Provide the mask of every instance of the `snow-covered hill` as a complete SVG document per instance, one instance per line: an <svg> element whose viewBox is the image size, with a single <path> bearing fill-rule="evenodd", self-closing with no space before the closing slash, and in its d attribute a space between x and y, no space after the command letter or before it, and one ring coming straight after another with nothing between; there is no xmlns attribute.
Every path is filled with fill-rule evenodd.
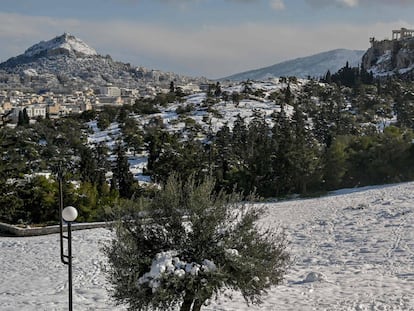
<svg viewBox="0 0 414 311"><path fill-rule="evenodd" d="M250 79L251 80L262 80L271 77L284 77L295 76L300 78L315 77L320 77L325 75L328 70L333 73L345 66L348 61L350 66L358 66L365 51L340 49L330 51L321 53L310 56L287 61L271 66L232 75L223 79L235 80L237 81Z"/></svg>
<svg viewBox="0 0 414 311"><path fill-rule="evenodd" d="M242 297L235 293L232 300L222 297L201 310L210 311L278 310L283 311L333 310L337 311L354 310L384 310L405 311L414 310L414 182L394 185L338 191L327 197L265 204L265 213L261 219L261 223L268 226L279 226L285 229L289 239L293 262L283 284L270 290L261 307L246 306ZM67 267L61 264L59 254L59 235L24 238L0 237L0 306L2 311L67 310ZM73 232L74 276L74 309L79 311L94 310L126 310L121 306L114 306L110 300L108 290L110 286L106 281L101 266L106 260L99 249L111 239L112 233L104 228Z"/></svg>
<svg viewBox="0 0 414 311"><path fill-rule="evenodd" d="M249 86L253 92L256 91L263 93L262 97L250 96L237 102L229 100L219 100L214 106L215 113L209 112L206 104L207 96L205 92L195 93L184 97L182 103L178 102L169 104L167 107L159 106L160 112L155 114L145 115L137 114L133 116L141 129L148 125L155 117L162 121L164 129L170 132L180 133L186 138L186 120L192 119L202 130L205 135L197 138L201 139L205 139L210 131L216 132L226 124L231 128L238 116L243 117L248 123L252 119L255 113L263 114L267 122L272 123L272 114L276 111L280 111L280 105L268 97L274 92L283 90L287 88L288 82L282 82L278 79L270 79L266 81L261 81L251 82ZM99 129L96 120L87 123L90 130L87 139L88 144L93 147L103 143L111 150L113 150L122 133L120 126L117 122L112 123L109 127L104 130ZM130 166L130 170L136 180L146 183L150 181L150 177L142 174L147 166L148 155L147 152L139 153L131 152L127 152L128 159ZM229 85L223 85L222 91L229 94L242 92L245 86L241 83L232 83ZM290 84L290 88L293 93L297 93L309 81L302 79L298 79ZM182 106L187 107L191 107L190 112L186 114L180 114L176 111ZM288 115L293 114L293 107L288 105L284 108ZM109 159L114 160L114 156Z"/></svg>
<svg viewBox="0 0 414 311"><path fill-rule="evenodd" d="M68 93L86 88L95 88L109 84L127 88L136 88L162 85L168 88L169 82L174 81L178 84L192 81L197 82L206 82L206 79L185 77L174 73L148 69L113 60L109 55L103 56L98 54L96 50L80 39L72 35L66 33L49 40L40 42L27 49L24 53L0 63L0 87L19 90L30 89L36 92L39 91L50 90L56 93Z"/></svg>
<svg viewBox="0 0 414 311"><path fill-rule="evenodd" d="M24 56L28 57L32 57L37 56L43 53L50 55L61 53L89 56L97 55L98 54L93 48L89 47L86 43L72 35L67 33L65 33L62 35L54 38L48 41L42 41L39 43L34 45L25 51Z"/></svg>

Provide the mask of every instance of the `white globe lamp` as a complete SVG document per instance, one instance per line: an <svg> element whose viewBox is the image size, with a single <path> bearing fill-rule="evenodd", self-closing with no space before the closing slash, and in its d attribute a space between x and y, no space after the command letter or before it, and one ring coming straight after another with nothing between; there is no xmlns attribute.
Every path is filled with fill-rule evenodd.
<svg viewBox="0 0 414 311"><path fill-rule="evenodd" d="M78 212L76 208L72 206L68 206L64 208L62 212L62 218L67 222L71 222L75 221L78 215Z"/></svg>

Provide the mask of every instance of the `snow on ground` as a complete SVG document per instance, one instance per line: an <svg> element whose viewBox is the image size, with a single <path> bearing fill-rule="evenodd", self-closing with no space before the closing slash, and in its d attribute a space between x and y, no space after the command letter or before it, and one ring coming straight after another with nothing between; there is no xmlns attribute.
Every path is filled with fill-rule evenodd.
<svg viewBox="0 0 414 311"><path fill-rule="evenodd" d="M92 145L104 144L111 150L115 149L116 144L121 134L121 130L117 122L111 123L107 129L101 131L97 125L97 120L91 121L87 123L89 128L92 130L92 133L87 136L87 144Z"/></svg>
<svg viewBox="0 0 414 311"><path fill-rule="evenodd" d="M261 219L265 224L280 223L284 224L291 243L291 252L294 257L294 262L286 278L285 284L272 290L261 308L249 308L253 310L414 310L414 191L414 183L410 183L357 191L339 192L335 195L317 199L291 201L268 205L267 215ZM237 303L242 302L240 298L232 303L226 301L221 309L215 307L206 310L238 310Z"/></svg>
<svg viewBox="0 0 414 311"><path fill-rule="evenodd" d="M186 96L183 103L178 102L172 103L166 108L162 107L158 107L161 111L157 113L149 115L134 115L135 119L141 128L146 125L154 118L161 118L167 131L172 132L180 132L186 138L185 129L187 118L193 119L207 134L211 129L215 133L227 124L231 129L238 115L250 122L255 112L259 112L264 115L268 124L272 123L272 113L276 111L280 111L280 106L271 100L252 96L248 99L243 99L237 103L221 100L213 105L216 114L207 112L208 108L204 105L207 97L206 93L202 92ZM121 140L122 132L119 122L113 122L104 130L99 129L96 119L87 123L90 132L87 137L87 142L89 146L96 146L102 143L112 151ZM135 153L127 152L128 159L130 166L130 170L134 178L143 184L147 184L151 182L151 178L143 174L147 164L148 156L147 152ZM271 79L267 81L261 81L251 82L250 89L262 91L266 98L273 92L282 90L286 88L288 84L277 79ZM239 92L243 89L243 85L239 83L234 86L223 87L223 91L228 93ZM192 105L194 110L183 115L180 115L176 112L178 107ZM289 84L292 91L297 91L305 84L306 80L300 79L297 82ZM285 107L287 115L293 114L293 107ZM112 153L108 158L111 162L116 160L116 156Z"/></svg>
<svg viewBox="0 0 414 311"><path fill-rule="evenodd" d="M261 308L267 310L298 310L324 309L339 310L409 310L414 303L412 291L414 285L413 250L413 197L410 193L414 187L413 183L393 186L327 197L322 199L300 200L267 205L269 213L263 218L265 223L284 223L292 243L291 248L295 257L295 261L287 277L286 284L273 290ZM0 287L0 302L8 310L23 310L26 303L30 307L43 305L45 310L60 310L64 305L65 279L61 276L66 273L58 260L57 235L47 237L27 238L0 238L2 264L1 275L5 277L4 288ZM79 273L75 277L75 292L81 305L79 310L88 310L88 303L94 310L112 310L105 303L104 280L99 267L102 257L98 252L99 246L96 240L107 241L111 234L105 230L74 232L74 244L76 256L75 263ZM241 299L236 296L236 300L232 302L223 300L206 310L244 310ZM46 292L51 298L44 306L44 296Z"/></svg>
<svg viewBox="0 0 414 311"><path fill-rule="evenodd" d="M414 182L395 185L339 191L322 198L302 200L296 200L265 204L266 211L261 220L262 224L273 226L282 225L288 235L293 262L283 284L272 289L260 307L246 306L240 295L235 293L232 300L222 297L203 310L243 311L249 310L414 310ZM67 310L67 268L60 262L58 234L46 236L22 238L0 237L0 307L1 311L48 310ZM104 257L100 251L102 245L110 240L112 233L104 228L73 232L74 272L74 309L79 311L92 310L126 310L112 304L109 297L109 286L101 269Z"/></svg>

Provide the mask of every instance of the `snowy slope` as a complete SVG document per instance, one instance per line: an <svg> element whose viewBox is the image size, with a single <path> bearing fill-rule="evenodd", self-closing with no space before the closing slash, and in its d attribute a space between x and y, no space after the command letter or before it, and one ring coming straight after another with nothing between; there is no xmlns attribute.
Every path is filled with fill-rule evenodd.
<svg viewBox="0 0 414 311"><path fill-rule="evenodd" d="M74 36L66 33L62 35L54 38L48 41L41 41L40 43L36 44L29 48L25 51L24 56L29 57L33 57L40 54L44 52L50 53L54 51L62 49L67 51L69 53L73 53L77 55L91 56L98 55L96 51L81 40Z"/></svg>
<svg viewBox="0 0 414 311"><path fill-rule="evenodd" d="M235 80L237 81L250 79L251 80L262 80L271 77L283 77L295 76L300 78L315 77L320 77L325 75L328 70L332 73L337 72L340 68L344 67L347 61L349 62L350 66L358 66L361 62L364 51L340 49L330 51L321 53L310 56L287 61L271 66L232 75L223 79Z"/></svg>
<svg viewBox="0 0 414 311"><path fill-rule="evenodd" d="M214 106L219 115L210 114L205 107L206 93L197 93L184 97L184 103L175 102L171 104L166 108L158 105L160 112L155 114L147 115L134 115L135 120L142 130L154 117L161 119L166 130L175 133L180 133L186 138L185 120L176 112L180 105L191 105L195 109L186 115L184 119L193 119L201 128L204 134L197 137L202 140L206 139L206 135L211 131L216 132L226 124L231 128L238 115L242 116L248 123L252 119L255 112L259 112L265 116L266 122L272 123L272 113L280 110L280 106L273 100L267 99L271 93L285 89L288 84L277 79L270 79L266 81L252 82L250 86L253 91L262 91L264 98L243 99L236 103L229 101L220 100ZM87 140L89 146L93 147L103 143L112 151L120 139L121 132L120 125L116 122L112 123L106 130L100 130L97 125L97 121L95 120L88 123L89 130ZM144 170L147 166L148 158L148 152L136 153L128 151L127 154L131 172L135 179L145 184L150 181L150 176L143 175ZM233 84L230 86L223 86L222 91L231 94L234 92L242 92L243 88L242 84ZM297 81L291 83L290 87L293 92L300 90L307 81L299 78ZM288 105L284 108L288 115L293 114L293 107ZM116 160L114 156L111 156L110 161Z"/></svg>
<svg viewBox="0 0 414 311"><path fill-rule="evenodd" d="M223 297L201 310L212 311L276 310L280 311L323 310L414 310L414 182L395 185L339 191L327 197L304 200L297 200L266 204L266 212L260 221L267 226L279 225L285 228L290 241L290 250L294 260L283 284L272 289L260 307L245 305L243 299L236 293L232 300ZM24 238L0 237L0 274L2 278L0 285L0 307L2 311L67 310L67 267L60 263L58 234L47 236ZM79 311L94 310L126 310L121 306L115 307L108 298L109 285L106 281L101 265L105 261L100 249L111 237L111 232L104 229L74 231L74 309Z"/></svg>

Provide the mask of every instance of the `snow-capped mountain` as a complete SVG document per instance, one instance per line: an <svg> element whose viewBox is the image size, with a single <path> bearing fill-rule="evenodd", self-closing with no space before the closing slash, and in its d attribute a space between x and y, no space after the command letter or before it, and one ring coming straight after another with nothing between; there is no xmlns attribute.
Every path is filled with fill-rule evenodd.
<svg viewBox="0 0 414 311"><path fill-rule="evenodd" d="M32 64L36 67L36 63L42 64L42 60L47 59L53 59L65 57L75 59L82 59L90 57L99 56L96 50L87 45L85 42L70 34L64 32L64 34L47 41L42 41L28 48L24 53L9 59L5 62L0 64L0 69L6 70L10 73L15 73L30 69L37 71L36 68L31 68L26 64Z"/></svg>
<svg viewBox="0 0 414 311"><path fill-rule="evenodd" d="M223 78L223 80L228 79L237 81L250 79L253 80L262 80L270 77L295 76L300 78L324 76L328 70L333 73L345 66L346 62L348 62L350 66L358 66L361 62L362 57L365 51L359 50L336 49L331 51L321 53L306 57L291 60L276 64L271 66L236 74Z"/></svg>
<svg viewBox="0 0 414 311"><path fill-rule="evenodd" d="M56 92L66 92L87 87L94 88L111 84L119 87L136 88L149 85L153 86L168 85L172 80L179 84L183 82L205 82L205 79L185 77L174 73L148 69L112 60L109 55L105 56L100 55L86 43L75 36L66 33L49 40L40 42L27 49L23 54L11 58L0 64L0 86L2 81L6 81L5 87L19 89L30 89L35 91L44 90L50 90Z"/></svg>
<svg viewBox="0 0 414 311"><path fill-rule="evenodd" d="M64 34L48 41L42 41L39 43L34 45L25 51L24 56L29 57L39 56L45 54L52 55L62 53L74 54L75 55L90 56L99 55L93 48L89 47L86 43L72 35L65 32Z"/></svg>

